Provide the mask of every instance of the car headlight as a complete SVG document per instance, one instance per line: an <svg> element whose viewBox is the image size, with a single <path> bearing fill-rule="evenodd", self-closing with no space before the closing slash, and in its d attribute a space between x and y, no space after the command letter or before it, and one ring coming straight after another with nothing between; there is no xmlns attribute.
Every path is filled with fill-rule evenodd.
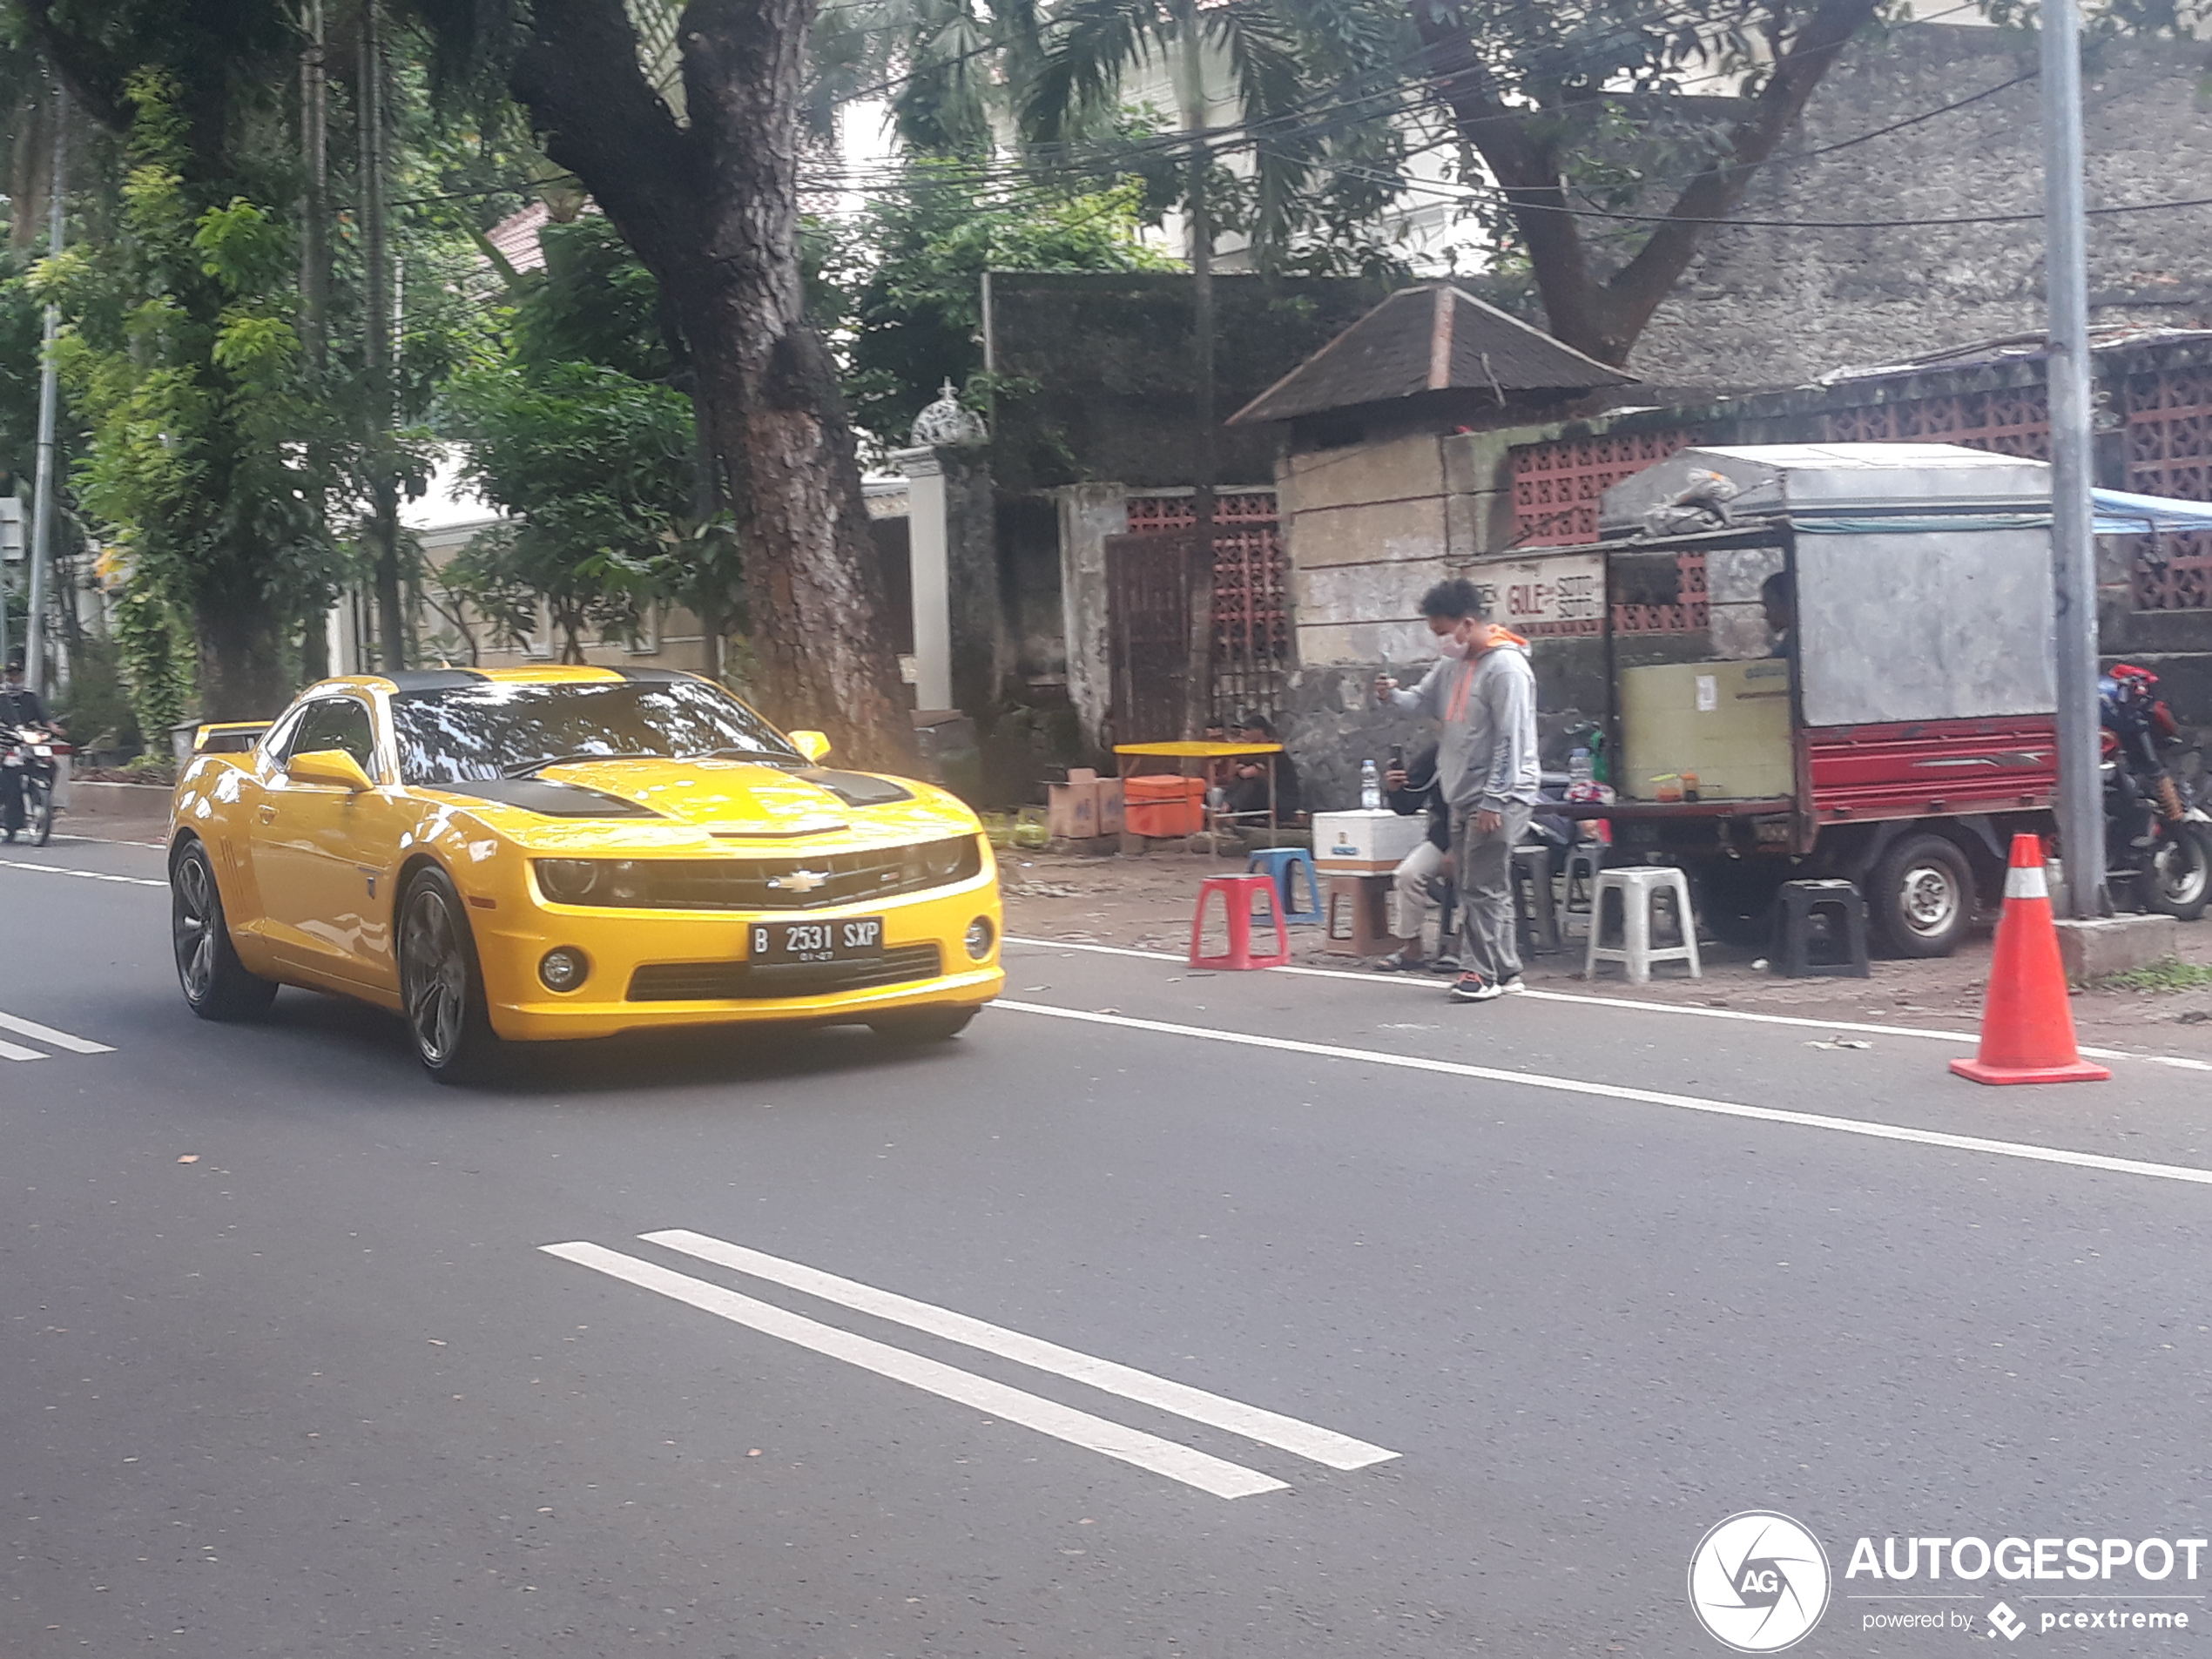
<svg viewBox="0 0 2212 1659"><path fill-rule="evenodd" d="M539 887L546 898L556 903L614 906L633 902L642 897L643 883L633 861L575 859L542 859L533 861Z"/></svg>
<svg viewBox="0 0 2212 1659"><path fill-rule="evenodd" d="M916 886L942 885L973 877L981 872L981 859L974 836L927 842L908 847L907 855L910 884Z"/></svg>

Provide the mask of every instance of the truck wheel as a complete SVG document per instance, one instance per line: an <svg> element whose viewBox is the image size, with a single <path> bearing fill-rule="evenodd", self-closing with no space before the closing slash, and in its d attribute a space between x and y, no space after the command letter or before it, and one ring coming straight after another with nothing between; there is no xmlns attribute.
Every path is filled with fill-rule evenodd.
<svg viewBox="0 0 2212 1659"><path fill-rule="evenodd" d="M2138 887L2148 911L2191 921L2200 920L2212 897L2212 838L2201 825L2186 821L2168 826L2167 833L2143 860Z"/></svg>
<svg viewBox="0 0 2212 1659"><path fill-rule="evenodd" d="M1903 837L1878 862L1866 895L1873 926L1889 951L1895 955L1920 959L1946 956L1953 952L1973 923L1976 907L1976 888L1966 857L1952 840L1925 832Z"/></svg>

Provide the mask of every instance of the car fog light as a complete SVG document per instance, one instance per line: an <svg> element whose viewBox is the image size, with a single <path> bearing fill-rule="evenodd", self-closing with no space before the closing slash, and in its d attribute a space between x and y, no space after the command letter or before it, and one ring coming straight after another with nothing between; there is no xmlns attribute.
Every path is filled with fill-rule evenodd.
<svg viewBox="0 0 2212 1659"><path fill-rule="evenodd" d="M995 940L995 927L988 918L979 917L971 923L966 933L964 943L968 954L975 961L982 961L989 956Z"/></svg>
<svg viewBox="0 0 2212 1659"><path fill-rule="evenodd" d="M550 989L556 993L564 993L574 989L583 983L588 973L588 964L583 954L573 948L561 947L550 951L542 960L539 969L540 981Z"/></svg>

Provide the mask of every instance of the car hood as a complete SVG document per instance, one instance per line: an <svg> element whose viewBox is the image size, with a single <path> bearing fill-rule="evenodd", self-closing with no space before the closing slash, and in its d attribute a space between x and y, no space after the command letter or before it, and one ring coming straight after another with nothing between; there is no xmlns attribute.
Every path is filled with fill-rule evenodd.
<svg viewBox="0 0 2212 1659"><path fill-rule="evenodd" d="M483 805L496 803L561 819L564 827L590 827L601 836L619 824L651 840L664 840L671 826L705 835L736 850L748 844L762 847L812 837L853 833L868 840L975 832L976 820L962 802L929 786L869 774L812 768L800 771L735 759L643 758L573 762L546 767L538 776L543 799L532 800L509 788L485 789ZM561 796L574 796L576 811L563 806ZM473 793L468 786L455 786L450 793Z"/></svg>

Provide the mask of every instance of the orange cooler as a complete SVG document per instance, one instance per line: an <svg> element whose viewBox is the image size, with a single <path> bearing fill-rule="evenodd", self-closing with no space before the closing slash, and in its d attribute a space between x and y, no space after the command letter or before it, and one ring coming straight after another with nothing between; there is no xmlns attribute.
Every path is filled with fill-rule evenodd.
<svg viewBox="0 0 2212 1659"><path fill-rule="evenodd" d="M1131 776L1123 782L1124 826L1130 833L1150 838L1170 838L1190 835L1204 827L1205 779L1163 774Z"/></svg>

